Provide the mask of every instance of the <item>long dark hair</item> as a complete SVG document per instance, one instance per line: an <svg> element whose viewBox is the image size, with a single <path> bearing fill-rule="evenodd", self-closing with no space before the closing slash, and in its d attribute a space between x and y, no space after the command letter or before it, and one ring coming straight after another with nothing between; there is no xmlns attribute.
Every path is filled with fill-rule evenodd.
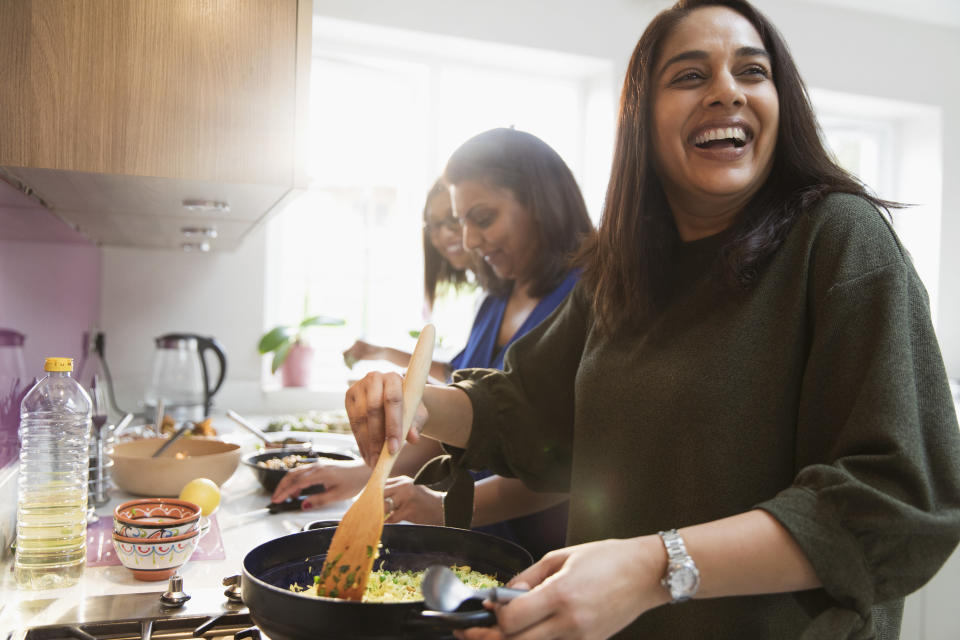
<svg viewBox="0 0 960 640"><path fill-rule="evenodd" d="M779 125L772 169L766 181L727 231L728 240L721 252L723 277L733 290L750 289L762 268L782 243L797 217L830 192L858 194L883 209L899 205L876 198L865 186L835 163L821 142L821 134L803 82L785 41L770 21L745 0L681 0L655 17L644 31L632 55L621 94L619 118L612 169L599 231L583 248L575 261L584 268L583 280L592 294L594 307L601 329L615 332L649 316L662 306L669 295L669 261L680 240L663 190L652 164L652 82L663 44L680 21L698 8L721 5L737 12L754 26L769 54L779 103Z"/></svg>
<svg viewBox="0 0 960 640"><path fill-rule="evenodd" d="M529 294L534 297L540 297L550 292L565 278L570 269L570 259L579 248L583 238L594 233L583 197L572 173L557 152L533 134L508 128L497 128L478 134L460 146L449 158L444 174L445 181L454 185L466 180L476 180L511 191L515 199L531 213L538 229L540 240L540 250L535 261ZM497 280L489 266L482 262L483 277L491 282L490 291L502 295L508 292L513 283Z"/></svg>
<svg viewBox="0 0 960 640"><path fill-rule="evenodd" d="M424 292L428 305L432 309L438 293L442 286L447 285L457 288L467 285L469 281L466 268L462 269L455 268L433 245L430 239L429 227L427 227L429 202L437 195L448 194L448 188L442 179L437 179L426 195L422 217L424 222L423 237L424 273Z"/></svg>

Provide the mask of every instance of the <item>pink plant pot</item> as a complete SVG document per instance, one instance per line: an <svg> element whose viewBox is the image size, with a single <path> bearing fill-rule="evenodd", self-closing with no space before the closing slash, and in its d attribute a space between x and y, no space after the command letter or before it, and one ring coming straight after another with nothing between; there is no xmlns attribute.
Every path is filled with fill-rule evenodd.
<svg viewBox="0 0 960 640"><path fill-rule="evenodd" d="M284 363L280 368L283 387L309 387L314 356L314 348L297 343L292 346Z"/></svg>

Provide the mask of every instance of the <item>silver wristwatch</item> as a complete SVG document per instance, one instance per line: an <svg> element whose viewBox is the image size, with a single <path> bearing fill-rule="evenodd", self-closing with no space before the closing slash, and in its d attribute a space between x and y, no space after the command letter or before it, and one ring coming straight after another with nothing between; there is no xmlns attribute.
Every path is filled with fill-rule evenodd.
<svg viewBox="0 0 960 640"><path fill-rule="evenodd" d="M682 602L691 599L697 592L700 581L700 574L692 558L688 553L682 538L675 528L670 530L658 532L666 549L668 557L668 564L666 573L661 580L661 584L670 594L672 603Z"/></svg>

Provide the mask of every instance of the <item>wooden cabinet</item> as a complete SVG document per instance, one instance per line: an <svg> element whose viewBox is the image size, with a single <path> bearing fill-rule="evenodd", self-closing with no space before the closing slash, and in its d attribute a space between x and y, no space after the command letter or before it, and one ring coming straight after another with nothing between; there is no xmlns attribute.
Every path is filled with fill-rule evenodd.
<svg viewBox="0 0 960 640"><path fill-rule="evenodd" d="M312 2L308 0L2 0L0 10L0 164L4 179L34 196L97 243L145 246L178 246L183 239L180 227L215 226L220 234L213 248L229 248L295 190L304 186L302 142L306 132ZM229 210L191 211L182 206L187 199L227 203Z"/></svg>

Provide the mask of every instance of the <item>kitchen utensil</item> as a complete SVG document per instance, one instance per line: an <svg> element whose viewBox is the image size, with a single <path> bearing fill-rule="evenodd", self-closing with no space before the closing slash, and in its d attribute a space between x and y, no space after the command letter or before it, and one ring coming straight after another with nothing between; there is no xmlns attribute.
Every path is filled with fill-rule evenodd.
<svg viewBox="0 0 960 640"><path fill-rule="evenodd" d="M132 420L135 414L132 413L126 413L124 416L116 426L113 431L114 437L120 437L121 433L125 430Z"/></svg>
<svg viewBox="0 0 960 640"><path fill-rule="evenodd" d="M164 444L163 444L153 453L151 457L156 458L161 456L175 442L194 427L193 422L186 422L171 435Z"/></svg>
<svg viewBox="0 0 960 640"><path fill-rule="evenodd" d="M153 435L158 436L162 436L162 426L165 413L165 404L163 398L157 398L154 414L154 420L152 427Z"/></svg>
<svg viewBox="0 0 960 640"><path fill-rule="evenodd" d="M227 410L226 415L238 424L254 435L261 439L266 444L271 444L271 441L267 435L233 410Z"/></svg>
<svg viewBox="0 0 960 640"><path fill-rule="evenodd" d="M185 456L181 458L166 455L158 458L150 457L166 439L154 438L132 440L116 444L110 456L114 461L113 478L117 487L131 494L145 496L178 496L185 485L196 478L208 478L220 486L228 480L238 466L242 451L239 445L209 438L193 437L180 440L174 448Z"/></svg>
<svg viewBox="0 0 960 640"><path fill-rule="evenodd" d="M145 401L148 407L155 407L162 400L166 406L166 412L177 422L190 420L199 422L209 414L213 396L222 385L226 371L226 356L220 343L213 338L190 334L166 334L155 339L155 349L153 358L151 380L146 393ZM219 363L219 374L216 383L211 386L205 356L208 351L214 354Z"/></svg>
<svg viewBox="0 0 960 640"><path fill-rule="evenodd" d="M403 380L402 407L402 429L398 451L390 454L386 441L381 451L378 461L361 493L343 517L330 545L328 559L320 575L318 593L353 600L360 600L363 595L374 560L374 551L378 546L384 522L384 484L406 437L421 399L432 359L435 331L433 325L428 324L422 330ZM351 583L350 576L355 577Z"/></svg>
<svg viewBox="0 0 960 640"><path fill-rule="evenodd" d="M423 602L373 603L314 597L289 591L290 584L309 585L320 571L330 542L337 528L327 527L279 537L254 547L243 559L242 595L252 617L263 633L271 638L290 640L346 640L354 638L373 640L401 637L449 638L449 629L493 625L496 617L474 600L463 605L464 611L453 613L426 611ZM376 569L395 570L423 570L432 565L465 565L505 582L533 563L530 554L514 543L481 532L437 526L405 524L385 524L382 533L383 550L376 562Z"/></svg>
<svg viewBox="0 0 960 640"><path fill-rule="evenodd" d="M316 461L320 459L341 460L356 460L357 458L351 454L344 452L305 450L299 448L287 449L272 450L268 452L255 454L244 457L240 462L245 466L251 469L264 489L269 492L273 492L281 479L290 469L273 469L258 464L271 459L283 458L291 455L304 456L303 462Z"/></svg>
<svg viewBox="0 0 960 640"><path fill-rule="evenodd" d="M299 496L288 498L281 502L271 502L265 507L245 512L232 517L232 521L238 521L257 516L268 515L272 515L284 512L297 511L301 511L303 502L308 496L325 491L324 485L320 484L305 488Z"/></svg>
<svg viewBox="0 0 960 640"><path fill-rule="evenodd" d="M503 587L496 587L480 589L474 589L463 583L449 567L444 565L432 565L426 569L421 585L421 589L426 606L431 610L451 612L457 610L465 601L473 599L480 600L488 599L493 602L507 602L528 591Z"/></svg>
<svg viewBox="0 0 960 640"><path fill-rule="evenodd" d="M285 436L278 440L273 440L265 433L234 411L228 409L227 416L252 433L264 442L266 448L290 448L299 447L303 449L308 449L313 445L308 441L302 440Z"/></svg>

